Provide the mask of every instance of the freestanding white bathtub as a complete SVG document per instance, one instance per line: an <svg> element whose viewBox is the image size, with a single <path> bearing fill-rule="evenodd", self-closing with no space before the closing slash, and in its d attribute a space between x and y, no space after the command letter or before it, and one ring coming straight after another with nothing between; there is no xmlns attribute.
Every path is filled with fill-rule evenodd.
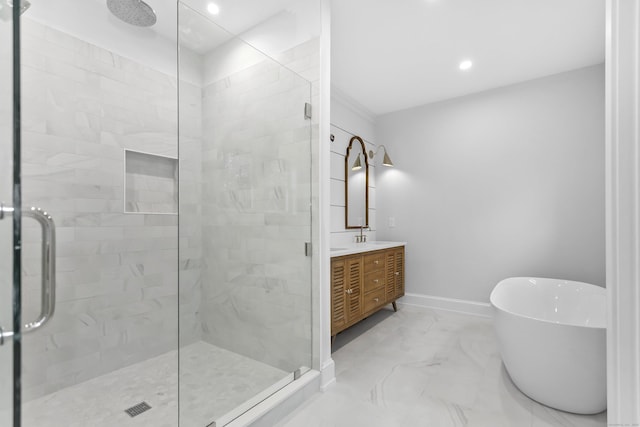
<svg viewBox="0 0 640 427"><path fill-rule="evenodd" d="M498 283L491 293L490 301L494 309L494 323L501 355L506 369L514 383L522 392L540 403L564 411L581 414L594 414L606 410L606 292L604 288L580 282L543 278L516 277L505 279Z"/></svg>

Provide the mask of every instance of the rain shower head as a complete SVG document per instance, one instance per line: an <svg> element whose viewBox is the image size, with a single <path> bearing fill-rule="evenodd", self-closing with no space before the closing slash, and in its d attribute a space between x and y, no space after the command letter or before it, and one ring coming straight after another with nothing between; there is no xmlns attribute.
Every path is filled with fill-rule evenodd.
<svg viewBox="0 0 640 427"><path fill-rule="evenodd" d="M0 19L6 21L10 21L12 18L12 12L13 4L15 0L0 0ZM20 5L20 14L24 13L32 5L26 0L19 1Z"/></svg>
<svg viewBox="0 0 640 427"><path fill-rule="evenodd" d="M146 3L141 0L107 0L107 6L111 13L121 20L131 25L143 27L149 27L155 24L157 19L155 11Z"/></svg>

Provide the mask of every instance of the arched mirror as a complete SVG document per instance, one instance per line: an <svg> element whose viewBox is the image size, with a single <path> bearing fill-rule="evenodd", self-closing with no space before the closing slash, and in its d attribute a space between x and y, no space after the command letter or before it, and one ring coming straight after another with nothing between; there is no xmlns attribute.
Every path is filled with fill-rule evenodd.
<svg viewBox="0 0 640 427"><path fill-rule="evenodd" d="M350 229L368 227L368 161L364 141L358 136L353 136L350 141L346 152L345 161L345 228Z"/></svg>

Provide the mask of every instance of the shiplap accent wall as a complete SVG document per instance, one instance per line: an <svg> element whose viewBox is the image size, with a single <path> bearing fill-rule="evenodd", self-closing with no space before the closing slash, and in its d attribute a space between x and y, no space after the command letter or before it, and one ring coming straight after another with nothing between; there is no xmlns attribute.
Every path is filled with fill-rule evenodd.
<svg viewBox="0 0 640 427"><path fill-rule="evenodd" d="M353 101L349 99L336 88L332 88L331 105L331 132L334 136L334 141L330 143L330 187L331 247L341 247L355 242L355 236L359 234L358 230L346 230L345 225L345 159L346 151L350 140L355 134L363 139L367 151L376 149L373 116ZM369 159L369 224L370 230L365 232L369 241L376 240L376 164L380 164L380 159L378 155L373 159Z"/></svg>

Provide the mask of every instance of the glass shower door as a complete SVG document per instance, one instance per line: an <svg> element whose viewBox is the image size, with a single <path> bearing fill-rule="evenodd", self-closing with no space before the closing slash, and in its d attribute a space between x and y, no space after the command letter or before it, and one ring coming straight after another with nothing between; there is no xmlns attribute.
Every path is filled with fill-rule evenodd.
<svg viewBox="0 0 640 427"><path fill-rule="evenodd" d="M57 292L55 317L40 331L22 337L22 427L83 427L144 426L173 427L178 425L177 397L178 383L177 132L176 41L161 36L161 31L175 34L175 6L162 9L157 18L165 27L142 27L123 22L110 12L106 1L66 0L31 0L31 7L22 14L22 207L40 206L49 210L57 225ZM22 312L25 320L36 318L40 305L40 228L34 220L22 220Z"/></svg>
<svg viewBox="0 0 640 427"><path fill-rule="evenodd" d="M13 39L12 10L0 1L0 57L0 202L11 207L13 200L13 76L12 70L13 64ZM13 310L12 306L13 288L13 226L11 216L0 220L0 327L5 331L11 331L13 327ZM0 426L13 426L14 387L18 378L14 379L13 360L13 350L14 342L10 339L0 339Z"/></svg>
<svg viewBox="0 0 640 427"><path fill-rule="evenodd" d="M180 420L183 427L223 426L304 374L311 365L311 260L307 245L311 240L311 122L307 106L311 101L311 84L298 74L224 29L204 14L181 4L179 8L180 176L180 346ZM307 50L294 47L282 51L280 60L305 62ZM278 26L268 20L255 25L265 29L264 40L272 36L268 30Z"/></svg>

